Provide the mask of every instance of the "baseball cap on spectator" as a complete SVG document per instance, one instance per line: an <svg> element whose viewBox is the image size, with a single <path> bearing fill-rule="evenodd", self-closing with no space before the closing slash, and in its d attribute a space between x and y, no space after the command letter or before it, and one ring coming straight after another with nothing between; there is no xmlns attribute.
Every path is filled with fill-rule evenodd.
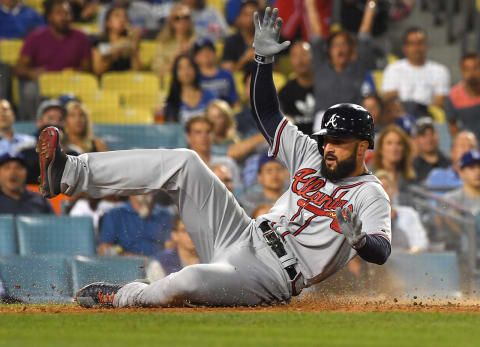
<svg viewBox="0 0 480 347"><path fill-rule="evenodd" d="M273 157L271 157L267 154L269 153L264 153L266 154L261 155L258 162L258 172L260 172L262 168L266 163L270 162L275 161L279 163L283 166L283 164L282 164Z"/></svg>
<svg viewBox="0 0 480 347"><path fill-rule="evenodd" d="M38 108L37 113L37 120L41 119L44 113L53 108L59 108L62 113L62 115L63 119L66 115L66 110L62 103L57 99L50 99L43 101Z"/></svg>
<svg viewBox="0 0 480 347"><path fill-rule="evenodd" d="M7 152L0 156L0 167L7 163L11 161L16 161L26 168L27 168L27 166L24 160L24 158L22 154L18 153L12 154L14 153L9 153Z"/></svg>
<svg viewBox="0 0 480 347"><path fill-rule="evenodd" d="M468 166L478 163L480 163L480 151L476 150L470 150L463 154L459 162L459 166L461 170L462 169Z"/></svg>
<svg viewBox="0 0 480 347"><path fill-rule="evenodd" d="M435 130L434 124L432 119L429 117L422 117L418 119L415 124L415 135L423 135L427 129L430 129Z"/></svg>
<svg viewBox="0 0 480 347"><path fill-rule="evenodd" d="M197 40L196 40L193 46L192 51L193 56L195 56L201 49L206 48L206 47L211 49L212 51L216 52L214 42L207 38L201 38Z"/></svg>
<svg viewBox="0 0 480 347"><path fill-rule="evenodd" d="M410 136L413 136L415 131L414 119L408 116L404 116L406 117L401 117L396 119L393 123L398 126L406 133Z"/></svg>

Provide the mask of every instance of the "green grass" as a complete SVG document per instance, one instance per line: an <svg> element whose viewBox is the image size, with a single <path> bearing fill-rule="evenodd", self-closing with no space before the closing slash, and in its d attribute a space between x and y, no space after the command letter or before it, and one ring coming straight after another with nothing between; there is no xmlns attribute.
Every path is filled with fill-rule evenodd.
<svg viewBox="0 0 480 347"><path fill-rule="evenodd" d="M110 347L125 346L278 346L411 346L433 347L448 346L480 346L480 315L457 313L446 314L434 313L347 313L327 312L323 313L263 312L142 312L75 314L0 314L0 346L83 346L106 346Z"/></svg>

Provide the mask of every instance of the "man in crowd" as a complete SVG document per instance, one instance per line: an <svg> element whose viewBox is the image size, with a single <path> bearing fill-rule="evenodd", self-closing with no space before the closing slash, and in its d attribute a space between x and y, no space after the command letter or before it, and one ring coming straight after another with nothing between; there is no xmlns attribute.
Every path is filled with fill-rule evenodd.
<svg viewBox="0 0 480 347"><path fill-rule="evenodd" d="M26 145L29 145L33 147L36 143L36 139L32 136L24 134L15 133L13 125L15 121L15 115L10 103L5 99L0 99L0 155L7 153L14 153L18 152L20 148Z"/></svg>
<svg viewBox="0 0 480 347"><path fill-rule="evenodd" d="M404 103L408 112L417 116L426 115L426 110L429 105L434 105L443 108L450 84L450 75L448 69L444 66L436 62L427 59L427 39L425 31L417 27L413 27L406 30L403 40L403 52L406 57L387 66L383 75L382 90L384 99L387 100L393 97L399 97L400 101Z"/></svg>
<svg viewBox="0 0 480 347"><path fill-rule="evenodd" d="M242 206L249 216L251 216L257 205L261 203L265 203L274 204L280 197L284 193L285 189L284 190L287 175L285 167L278 161L273 158L268 156L268 154L264 154L260 159L258 173L258 182L261 186L261 191L253 191L246 194L241 200L241 204Z"/></svg>
<svg viewBox="0 0 480 347"><path fill-rule="evenodd" d="M63 129L64 120L66 115L66 110L58 99L50 99L42 102L38 108L36 116L36 121L37 129L33 135L37 139L41 130L47 126L51 125L59 127L59 129ZM38 184L38 178L40 174L38 160L38 154L36 151L36 141L32 143L27 143L21 148L20 153L23 155L25 163L28 169L27 184Z"/></svg>
<svg viewBox="0 0 480 347"><path fill-rule="evenodd" d="M39 194L30 191L26 189L26 185L27 169L25 163L20 155L15 156L9 153L5 153L0 158L0 214L53 214L54 212L50 202Z"/></svg>
<svg viewBox="0 0 480 347"><path fill-rule="evenodd" d="M430 117L422 117L416 122L415 129L415 141L417 152L417 156L413 159L413 164L416 175L417 182L422 184L428 176L431 170L435 168L446 168L451 165L451 161L439 150L438 143L439 141L437 132Z"/></svg>
<svg viewBox="0 0 480 347"><path fill-rule="evenodd" d="M454 135L461 130L471 130L479 139L480 133L480 123L479 119L480 109L480 55L477 53L470 53L463 56L461 62L461 70L463 80L458 83L450 89L446 104L446 113L449 123L451 134Z"/></svg>
<svg viewBox="0 0 480 347"><path fill-rule="evenodd" d="M9 39L16 39L25 37L27 33L39 26L44 25L44 20L40 14L30 7L23 4L21 0L0 0L0 38Z"/></svg>
<svg viewBox="0 0 480 347"><path fill-rule="evenodd" d="M207 0L181 0L182 3L190 8L194 25L195 32L198 37L204 37L208 38L214 42L227 36L228 34L228 26L224 17L217 9L207 5Z"/></svg>
<svg viewBox="0 0 480 347"><path fill-rule="evenodd" d="M155 205L151 194L129 196L129 201L123 205L112 209L104 215L101 225L101 229L99 239L98 253L101 255L112 255L116 254L127 255L157 256L164 248L165 241L169 240L172 224L173 212L168 208Z"/></svg>
<svg viewBox="0 0 480 347"><path fill-rule="evenodd" d="M19 119L32 119L39 101L39 89L37 81L40 75L47 71L61 71L65 69L72 69L82 71L91 71L91 46L88 37L81 31L71 29L72 16L69 3L65 0L46 0L45 5L45 17L47 21L47 26L39 28L28 35L21 51L16 67L16 73L20 80L20 102Z"/></svg>
<svg viewBox="0 0 480 347"><path fill-rule="evenodd" d="M312 57L310 43L299 41L292 46L290 50L290 63L295 74L295 78L289 81L280 91L278 95L282 111L285 115L290 116L294 123L303 134L311 135L313 127L313 119L315 107L314 91L313 86Z"/></svg>
<svg viewBox="0 0 480 347"><path fill-rule="evenodd" d="M463 182L462 186L444 195L445 199L459 205L473 213L478 213L480 210L480 152L477 150L472 150L465 153L461 158L458 165L459 167L459 174Z"/></svg>
<svg viewBox="0 0 480 347"><path fill-rule="evenodd" d="M459 161L464 153L470 150L478 148L478 143L474 133L467 131L462 131L457 134L453 140L450 156L452 161L452 165L446 168L436 168L431 171L428 176L425 184L429 187L441 187L456 188L462 186L462 181L459 172Z"/></svg>
<svg viewBox="0 0 480 347"><path fill-rule="evenodd" d="M208 39L198 39L193 46L193 56L195 61L198 65L200 70L200 81L202 89L206 89L209 90L219 98L225 100L233 107L238 101L238 97L233 77L230 71L223 69L218 66L217 57L215 47L212 41Z"/></svg>
<svg viewBox="0 0 480 347"><path fill-rule="evenodd" d="M235 21L235 25L238 30L236 33L226 38L224 47L222 67L231 70L242 71L246 64L253 61L254 57L254 51L252 47L255 31L255 27L251 19L255 11L259 11L259 7L257 2L252 0L242 2L239 14Z"/></svg>
<svg viewBox="0 0 480 347"><path fill-rule="evenodd" d="M189 148L197 153L203 161L206 164L211 167L217 164L226 165L231 172L233 177L233 184L234 190L237 194L242 191L242 186L239 169L235 162L231 158L224 156L216 156L211 154L211 147L213 140L213 125L206 117L198 116L190 119L185 126L186 138Z"/></svg>

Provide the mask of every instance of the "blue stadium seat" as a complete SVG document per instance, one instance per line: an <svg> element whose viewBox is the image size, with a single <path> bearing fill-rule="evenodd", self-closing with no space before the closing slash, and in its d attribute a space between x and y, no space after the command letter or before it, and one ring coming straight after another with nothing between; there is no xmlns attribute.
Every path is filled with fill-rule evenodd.
<svg viewBox="0 0 480 347"><path fill-rule="evenodd" d="M95 282L102 281L113 283L125 284L134 280L145 278L144 262L144 258L136 257L91 257L77 256L72 263L73 290L76 291L87 284Z"/></svg>
<svg viewBox="0 0 480 347"><path fill-rule="evenodd" d="M0 215L0 256L5 256L17 254L17 250L15 233L14 216L12 215Z"/></svg>
<svg viewBox="0 0 480 347"><path fill-rule="evenodd" d="M106 143L110 150L120 150L136 148L179 148L186 147L186 143L183 131L183 127L179 124L94 124L94 130L95 136L102 138ZM16 132L27 134L31 134L35 132L36 126L34 122L16 122L14 126Z"/></svg>
<svg viewBox="0 0 480 347"><path fill-rule="evenodd" d="M439 297L447 297L457 296L460 292L460 284L459 271L457 263L457 255L453 252L436 252L428 253L408 254L401 252L393 252L386 264L388 270L392 273L395 280L400 286L401 293L405 295L419 295L430 297L434 296Z"/></svg>
<svg viewBox="0 0 480 347"><path fill-rule="evenodd" d="M71 255L95 255L95 245L93 225L91 218L87 217L47 216L17 216L16 223L20 255L56 254Z"/></svg>
<svg viewBox="0 0 480 347"><path fill-rule="evenodd" d="M183 132L183 127L179 124L161 124L141 125L137 124L131 125L109 124L96 124L94 128L95 135L103 139L110 150L120 150L136 148L146 148L150 149L159 148L174 148L185 147L186 144Z"/></svg>
<svg viewBox="0 0 480 347"><path fill-rule="evenodd" d="M35 303L56 302L60 303L73 302L72 288L71 283L71 265L67 258L63 256L11 256L9 257L0 257L0 275L7 294L13 297L29 303Z"/></svg>
<svg viewBox="0 0 480 347"><path fill-rule="evenodd" d="M16 133L21 133L30 135L34 133L36 131L37 127L35 122L31 121L18 121L14 123L14 129Z"/></svg>

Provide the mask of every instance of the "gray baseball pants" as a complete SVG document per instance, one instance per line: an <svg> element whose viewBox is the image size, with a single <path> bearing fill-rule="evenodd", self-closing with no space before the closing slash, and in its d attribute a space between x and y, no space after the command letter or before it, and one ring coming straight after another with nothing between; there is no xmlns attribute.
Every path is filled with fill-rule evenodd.
<svg viewBox="0 0 480 347"><path fill-rule="evenodd" d="M130 195L152 193L165 188L175 200L181 218L198 252L200 264L189 266L149 285L136 282L130 283L121 288L114 300L114 307L143 306L172 306L181 305L185 302L216 306L251 305L272 304L288 300L292 294L290 282L277 257L266 243L254 220L250 219L232 195L195 152L186 149L160 150L134 150L84 154L77 157L69 157L62 178L62 188L67 195L75 195L83 192L96 198L111 195Z"/></svg>

